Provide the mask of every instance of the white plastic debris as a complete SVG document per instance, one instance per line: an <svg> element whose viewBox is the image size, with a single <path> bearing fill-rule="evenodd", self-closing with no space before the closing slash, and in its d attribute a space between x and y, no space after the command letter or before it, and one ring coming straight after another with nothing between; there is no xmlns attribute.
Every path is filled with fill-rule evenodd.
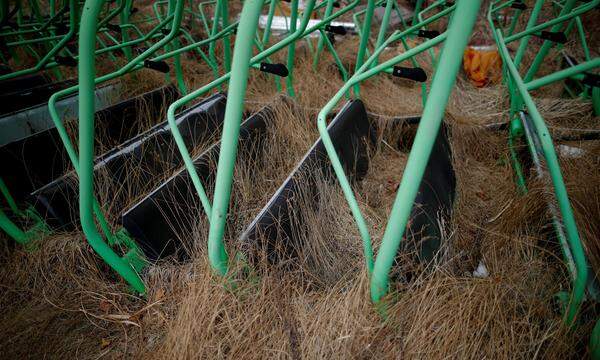
<svg viewBox="0 0 600 360"><path fill-rule="evenodd" d="M579 148L566 145L559 145L558 148L560 155L567 158L577 158L581 157L585 154L585 150Z"/></svg>
<svg viewBox="0 0 600 360"><path fill-rule="evenodd" d="M480 261L475 271L473 271L473 276L477 278L487 278L489 275L489 273L485 265L482 261Z"/></svg>

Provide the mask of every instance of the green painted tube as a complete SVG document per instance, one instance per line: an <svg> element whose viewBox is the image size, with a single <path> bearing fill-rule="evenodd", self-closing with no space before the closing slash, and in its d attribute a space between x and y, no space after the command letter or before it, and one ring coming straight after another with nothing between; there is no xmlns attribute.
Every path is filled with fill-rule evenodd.
<svg viewBox="0 0 600 360"><path fill-rule="evenodd" d="M544 86L563 80L596 68L600 67L600 58L596 58L589 61L570 67L564 69L534 80L527 83L526 87L528 91L532 91Z"/></svg>
<svg viewBox="0 0 600 360"><path fill-rule="evenodd" d="M320 112L318 116L317 125L320 135L337 177L360 233L363 244L363 250L365 258L365 262L368 274L371 275L374 263L371 239L367 225L348 179L345 174L344 168L340 161L335 148L327 130L326 120L328 115L333 109L345 93L356 84L365 80L379 73L440 43L446 39L446 33L427 41L381 64L367 70L385 48L398 37L402 35L395 34L382 44L359 70L344 85L330 100ZM410 34L410 28L404 34L405 35Z"/></svg>
<svg viewBox="0 0 600 360"><path fill-rule="evenodd" d="M0 194L2 194L6 201L9 206L10 210L15 214L18 215L22 215L22 213L18 207L8 188L2 178L0 178Z"/></svg>
<svg viewBox="0 0 600 360"><path fill-rule="evenodd" d="M34 73L42 70L45 66L60 50L64 48L69 41L75 36L76 32L76 4L76 0L69 0L70 11L69 15L70 23L69 31L65 35L61 37L60 41L48 52L46 54L34 67L13 72L0 76L0 81Z"/></svg>
<svg viewBox="0 0 600 360"><path fill-rule="evenodd" d="M23 245L29 242L29 238L25 232L18 227L15 223L10 220L0 207L0 228L18 243Z"/></svg>
<svg viewBox="0 0 600 360"><path fill-rule="evenodd" d="M325 40L326 36L322 33L320 38L319 38L316 51L313 58L313 69L316 70L318 65L319 60L323 50L325 44ZM324 12L324 16L326 17L330 16L333 10L334 0L327 0L327 4Z"/></svg>
<svg viewBox="0 0 600 360"><path fill-rule="evenodd" d="M386 5L377 38L375 47L378 48L383 44L388 27L391 14L393 8L394 0L387 0ZM376 58L372 65L376 65L379 61Z"/></svg>
<svg viewBox="0 0 600 360"><path fill-rule="evenodd" d="M205 190L194 166L193 161L186 146L182 136L175 123L175 114L178 109L187 103L203 95L209 91L222 84L230 78L231 72L228 72L217 79L172 103L167 110L167 119L171 127L173 136L177 146L193 184L198 194L204 210L208 218L211 219L212 207ZM347 7L346 11L342 10L309 29L306 29L315 4L315 0L309 0L306 4L305 11L300 28L293 34L252 58L250 64L253 65L267 58L284 47L321 27L325 23L331 21L336 17L340 16L351 9L351 7ZM356 0L351 6L356 6L359 0Z"/></svg>
<svg viewBox="0 0 600 360"><path fill-rule="evenodd" d="M132 7L133 0L125 0L125 7L121 13L120 17L121 27L121 34L123 42L127 43L129 40L129 32L126 26L129 22L129 18ZM132 49L131 47L126 46L122 49L127 60L129 61L133 58Z"/></svg>
<svg viewBox="0 0 600 360"><path fill-rule="evenodd" d="M294 80L293 72L295 61L295 54L296 42L291 42L288 46L287 62L287 66L289 74L286 78L286 84L287 92L290 97L294 97L296 96L293 85L293 78ZM296 31L297 27L298 10L298 6L299 0L292 0L291 5L291 13L290 20L289 33L292 34Z"/></svg>
<svg viewBox="0 0 600 360"><path fill-rule="evenodd" d="M526 30L528 30L535 26L545 0L537 0L532 10L526 26ZM522 59L528 46L531 35L525 35L522 39L517 50L514 63L517 68L519 68Z"/></svg>
<svg viewBox="0 0 600 360"><path fill-rule="evenodd" d="M566 321L569 326L573 325L580 307L585 295L585 291L588 275L588 269L585 255L576 224L552 140L547 127L532 98L527 91L527 87L516 68L510 59L510 55L500 31L496 29L495 34L501 55L509 70L512 77L513 78L536 129L546 161L547 168L550 174L559 208L564 225L566 235L575 264L577 272L575 275L571 299L567 310Z"/></svg>
<svg viewBox="0 0 600 360"><path fill-rule="evenodd" d="M208 250L210 263L213 269L220 275L226 275L228 267L228 257L222 241L230 197L234 166L236 157L240 125L243 112L243 104L246 91L249 68L252 52L252 40L255 34L260 13L264 0L246 0L243 7L234 48L231 77L229 84L229 88L218 164L215 187L214 200L208 240Z"/></svg>
<svg viewBox="0 0 600 360"><path fill-rule="evenodd" d="M511 120L511 125L509 131L508 143L511 161L515 173L518 191L522 194L526 194L528 190L526 184L526 183L521 164L519 160L516 152L514 143L515 139L522 135L522 129L520 135L518 130L521 126L517 118Z"/></svg>
<svg viewBox="0 0 600 360"><path fill-rule="evenodd" d="M579 16L575 18L576 25L578 30L578 34L580 38L580 42L583 50L584 52L585 60L587 61L591 59L591 56L588 44L587 45L586 35L581 18Z"/></svg>
<svg viewBox="0 0 600 360"><path fill-rule="evenodd" d="M526 83L530 81L534 78L538 71L547 54L554 44L552 41L545 40L531 64L529 69L523 79ZM577 0L566 0L564 5L559 15L560 16L565 15L569 15L571 11L575 6ZM559 23L554 25L551 29L552 32L556 32L561 31L564 27L564 23Z"/></svg>
<svg viewBox="0 0 600 360"><path fill-rule="evenodd" d="M176 35L181 23L183 4L183 0L179 0L175 9L175 14L166 19L165 24L173 21L174 25L168 35L152 46L116 72L110 73L95 79L95 83L98 84L115 78L123 75L134 69L140 69L144 60L148 58L152 54L170 42ZM78 85L53 93L48 102L49 112L65 148L76 172L79 173L79 160L77 154L66 130L56 109L56 104L57 100L63 97L74 93L79 89ZM108 223L97 201L94 201L93 206L97 219L105 235L110 242L114 241L113 236L109 228ZM155 31L161 30L155 28Z"/></svg>
<svg viewBox="0 0 600 360"><path fill-rule="evenodd" d="M413 15L412 23L413 25L419 22L418 15L420 12L423 5L424 0L416 0L416 2Z"/></svg>
<svg viewBox="0 0 600 360"><path fill-rule="evenodd" d="M515 29L519 19L523 11L524 10L516 9L514 12L512 20L510 25L506 34L506 36L508 36L512 35Z"/></svg>
<svg viewBox="0 0 600 360"><path fill-rule="evenodd" d="M537 25L527 30L518 33L504 39L505 43L508 44L521 38L525 36L534 34L549 27L556 25L560 25L569 20L586 12L595 8L600 4L600 0L594 0L584 4L556 18L543 23Z"/></svg>
<svg viewBox="0 0 600 360"><path fill-rule="evenodd" d="M365 20L362 28L359 46L356 60L355 73L362 66L369 41L371 27L371 23L373 16L375 5L375 0L368 0L366 9L365 14ZM359 97L360 90L360 86L361 85L357 84L354 89L355 95Z"/></svg>
<svg viewBox="0 0 600 360"><path fill-rule="evenodd" d="M223 38L223 59L225 72L229 72L231 69L231 61L230 36L228 32ZM228 16L229 18L228 1L222 1L221 5L222 7L221 12L221 16L222 28L227 28L229 21Z"/></svg>
<svg viewBox="0 0 600 360"><path fill-rule="evenodd" d="M596 87L592 87L592 102L595 116L600 116L600 88Z"/></svg>
<svg viewBox="0 0 600 360"><path fill-rule="evenodd" d="M199 3L198 7L201 21L207 34L210 34L210 28L208 24L208 20L205 14L204 7L210 4L212 4L216 3L216 0L211 0L213 1L207 1Z"/></svg>
<svg viewBox="0 0 600 360"><path fill-rule="evenodd" d="M96 40L97 18L103 4L103 0L86 0L83 10L80 27L79 46L80 57L79 66L79 139L80 145L79 149L80 155L79 161L80 167L80 217L82 227L88 241L94 250L122 277L139 293L145 293L145 287L141 279L131 266L121 258L106 244L97 230L94 222L93 207L94 202L93 193L94 124L95 60L94 56Z"/></svg>
<svg viewBox="0 0 600 360"><path fill-rule="evenodd" d="M382 241L378 256L375 262L371 282L371 296L374 303L379 303L388 290L388 277L402 238L426 167L443 118L449 97L462 61L464 50L467 44L480 7L481 0L459 0L456 5L456 13L461 15L453 18L448 29L448 36L440 57L439 63L433 79L428 101L424 109L421 119L396 197Z"/></svg>
<svg viewBox="0 0 600 360"><path fill-rule="evenodd" d="M177 83L180 90L183 95L187 94L187 88L185 84L182 65L181 64L181 54L174 55L174 69ZM177 0L168 0L168 13L173 15L176 10ZM179 44L178 36L175 36L172 41L167 47L171 49L176 49L180 47ZM172 23L172 30L178 24Z"/></svg>
<svg viewBox="0 0 600 360"><path fill-rule="evenodd" d="M268 45L270 39L272 22L274 14L276 9L276 5L279 0L272 0L269 7L266 24L262 39L262 44L266 46Z"/></svg>

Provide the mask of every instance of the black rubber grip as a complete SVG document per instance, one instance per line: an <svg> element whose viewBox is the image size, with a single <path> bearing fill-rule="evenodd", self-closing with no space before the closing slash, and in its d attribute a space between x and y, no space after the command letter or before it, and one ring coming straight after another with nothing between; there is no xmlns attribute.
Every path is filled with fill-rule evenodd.
<svg viewBox="0 0 600 360"><path fill-rule="evenodd" d="M144 63L144 67L163 73L167 73L171 70L170 69L169 65L164 61L159 61L145 60Z"/></svg>
<svg viewBox="0 0 600 360"><path fill-rule="evenodd" d="M546 40L561 44L565 44L568 40L567 37L564 32L541 31L539 37L545 40Z"/></svg>
<svg viewBox="0 0 600 360"><path fill-rule="evenodd" d="M416 68L403 67L399 66L394 66L393 71L393 76L399 77L411 80L418 82L424 82L428 79L427 75L423 69L418 67Z"/></svg>
<svg viewBox="0 0 600 360"><path fill-rule="evenodd" d="M64 66L75 67L78 65L78 61L74 58L70 56L55 56L54 61L55 59L56 63Z"/></svg>
<svg viewBox="0 0 600 360"><path fill-rule="evenodd" d="M284 64L278 63L272 64L264 62L260 64L260 71L276 75L282 77L286 77L290 74L287 68Z"/></svg>
<svg viewBox="0 0 600 360"><path fill-rule="evenodd" d="M339 35L346 35L347 33L346 27L342 26L330 25L326 25L325 27L325 31L328 32Z"/></svg>
<svg viewBox="0 0 600 360"><path fill-rule="evenodd" d="M527 5L525 3L518 1L520 2L515 2L511 4L511 8L517 9L522 11L527 9Z"/></svg>
<svg viewBox="0 0 600 360"><path fill-rule="evenodd" d="M130 15L131 15L136 13L140 10L136 7L132 8L130 11Z"/></svg>
<svg viewBox="0 0 600 360"><path fill-rule="evenodd" d="M586 73L582 81L582 84L592 87L600 87L600 75L590 73Z"/></svg>
<svg viewBox="0 0 600 360"><path fill-rule="evenodd" d="M109 23L105 25L108 30L115 32L121 32L121 28L120 26L116 24L111 24Z"/></svg>
<svg viewBox="0 0 600 360"><path fill-rule="evenodd" d="M336 8L340 8L341 6L341 5L339 1L335 1L333 4L333 7Z"/></svg>
<svg viewBox="0 0 600 360"><path fill-rule="evenodd" d="M440 32L436 30L419 30L418 33L418 37L432 39L440 35Z"/></svg>

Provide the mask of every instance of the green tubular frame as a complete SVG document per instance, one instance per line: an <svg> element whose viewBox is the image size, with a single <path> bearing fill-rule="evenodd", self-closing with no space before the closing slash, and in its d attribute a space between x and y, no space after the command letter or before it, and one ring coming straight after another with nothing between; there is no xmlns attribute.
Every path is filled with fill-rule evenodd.
<svg viewBox="0 0 600 360"><path fill-rule="evenodd" d="M45 234L49 233L49 229L34 209L31 207L23 211L20 210L15 202L2 178L0 178L0 193L5 200L9 208L14 216L26 220L33 221L32 227L26 230L22 230L18 225L14 223L6 213L0 207L0 228L18 243L22 245L26 245L29 243L38 239Z"/></svg>
<svg viewBox="0 0 600 360"><path fill-rule="evenodd" d="M143 62L172 41L180 31L184 0L177 0L173 14L169 15L146 36L151 39L163 26L171 23L171 31L148 49L117 71L95 78L95 56L99 53L93 51L95 41L91 41L92 25L97 25L97 19L101 6L102 0L87 0L80 32L80 46L84 43L88 45L80 48L80 84L53 94L49 101L49 111L73 165L81 180L80 197L81 223L88 241L101 258L126 280L138 293L145 293L145 287L137 273L144 264L143 256L136 243L121 229L113 233L110 228L101 208L94 197L93 186L93 120L94 108L93 95L95 85L111 80L128 73L143 68ZM56 103L61 98L79 91L80 101L80 159L72 144L56 108ZM153 58L154 61L161 61L220 39L232 32L237 26L237 22L228 25L213 37L172 50ZM130 250L120 258L112 249L112 245L123 245ZM138 39L120 45L129 46L147 39ZM94 223L94 216L100 227L104 236L99 234Z"/></svg>
<svg viewBox="0 0 600 360"><path fill-rule="evenodd" d="M78 1L68 0L69 6L69 30L67 34L58 36L54 34L54 28L50 25L61 18L62 12L54 13L51 6L50 18L38 27L30 29L5 33L0 33L0 36L21 36L27 34L37 34L40 36L29 40L22 39L17 41L7 43L9 49L19 46L30 46L31 44L46 43L48 50L44 56L40 58L35 51L31 51L38 61L34 67L18 71L0 76L0 80L3 80L25 75L48 69L54 69L60 65L51 59L62 52L71 55L70 51L66 47L67 43L74 39L77 34L77 28L79 19L79 15L78 11L79 5ZM112 41L116 43L116 40L108 31L104 26L121 13L121 30L124 43L130 44L127 32L130 28L138 33L142 33L133 25L128 23L130 9L132 0L119 0L116 8L110 11L98 24L98 41L102 46L99 50L95 50L97 54L105 53L110 51L109 55L112 59L116 58L112 51L122 48L128 60L131 55L131 48L117 43L106 51L106 47L100 37L103 34ZM50 31L52 36L42 36L45 31ZM58 73L59 79L63 76ZM55 43L55 39L60 41Z"/></svg>
<svg viewBox="0 0 600 360"><path fill-rule="evenodd" d="M362 214L349 181L346 176L336 151L326 129L326 118L340 100L342 95L352 87L369 78L392 67L396 64L408 59L414 58L414 56L433 47L446 39L447 34L445 33L433 39L427 41L375 67L371 67L379 56L382 51L393 42L401 40L423 27L449 14L454 10L454 6L448 8L426 20L416 24L401 32L396 32L390 36L356 72L349 80L324 107L319 114L317 123L320 135L326 150L330 158L334 169L361 235L365 257L366 267L369 275L373 273L374 261L371 240L366 222Z"/></svg>
<svg viewBox="0 0 600 360"><path fill-rule="evenodd" d="M570 67L537 79L533 78L553 44L546 40L523 78L519 72L519 67L529 36L545 28L552 26L552 31L562 31L564 23L600 5L600 0L596 0L574 8L574 1L566 0L558 17L542 24L536 25L536 21L544 1L537 0L525 30L519 33L505 37L501 29L496 29L492 19L495 11L510 5L512 0L497 7L492 4L488 12L488 19L508 76L507 80L511 102L511 127L509 135L509 144L512 149L514 138L523 136L523 127L517 124L518 119L514 118L516 112L521 111L524 105L534 126L536 134L539 139L548 172L550 176L562 223L555 221L556 230L573 282L572 291L565 315L565 322L570 326L574 325L581 305L585 298L589 270L583 246L579 234L552 140L548 129L529 92L539 88L568 78L575 77L579 74L600 67L600 58L590 59L576 66ZM514 62L507 48L507 43L521 39ZM531 144L531 134L527 136L532 156L537 157L535 150ZM522 172L518 159L512 162L517 172ZM520 174L517 181L525 181Z"/></svg>
<svg viewBox="0 0 600 360"><path fill-rule="evenodd" d="M176 4L174 14L170 15L162 23L172 22L171 32L145 52L139 55L118 71L100 77L95 79L95 38L97 23L98 14L101 8L102 0L87 0L83 13L80 31L79 80L79 85L58 92L52 95L49 101L49 111L73 165L80 179L80 215L82 227L89 243L105 262L109 265L133 287L138 293L145 294L145 287L137 272L143 264L142 254L134 241L130 239L122 229L113 234L110 229L100 206L94 198L93 185L94 105L94 91L95 85L115 78L142 67L142 63L155 52L173 40L179 31L184 0L178 0ZM79 159L56 109L56 103L59 98L79 91L80 158ZM124 257L119 256L111 249L112 245L123 245L129 249ZM108 242L104 241L102 236L98 233L94 220L94 214Z"/></svg>
<svg viewBox="0 0 600 360"><path fill-rule="evenodd" d="M135 246L133 241L124 240L122 244L127 246L129 250L125 257L121 257L114 252L110 245L106 243L96 227L94 214L98 214L93 188L94 132L94 115L95 111L94 96L96 82L95 75L95 56L96 32L99 14L102 7L103 0L86 0L83 10L80 29L79 46L80 57L79 66L79 160L73 162L79 176L80 184L80 219L82 227L88 241L94 250L122 277L140 294L145 294L145 286L138 274L139 267L133 258L141 256L141 251ZM73 149L71 147L69 154L74 161ZM175 19L173 28L179 25ZM120 243L113 240L114 245Z"/></svg>
<svg viewBox="0 0 600 360"><path fill-rule="evenodd" d="M363 241L368 269L373 268L373 279L377 278L372 284L373 299L378 302L387 289L387 278L391 265L386 267L386 259L393 259L412 206L412 201L407 205L398 199L411 198L400 194L413 192L412 197L414 199L435 138L440 126L446 104L462 59L462 55L481 3L472 1L460 0L458 4L416 26L411 27L401 34L396 33L382 45L337 94L337 102L348 90L359 82L368 78L445 40L447 35L443 34L418 46L380 65L371 67L383 49L392 41L408 35L425 25L451 12L456 6L460 11L462 22L452 21L450 26L448 39L443 51L447 56L441 58L438 71L435 76L432 88L433 100L427 104L397 199L392 214L400 212L406 215L402 226L394 228L394 224L389 223L382 247L396 246L396 249L380 251L379 262L373 262L371 246L367 230L360 233L369 241ZM169 107L168 115L169 121L174 121L175 110L185 103L202 94L231 77L230 84L230 95L227 103L217 175L214 199L212 207L197 175L181 138L177 143L210 222L210 227L208 243L210 263L214 270L224 276L228 270L228 258L223 241L223 235L230 195L244 97L249 66L302 36L291 36L251 59L250 45L243 43L250 42L256 29L256 22L262 1L249 1L245 3L237 39L232 73L224 75L220 81L215 81L177 101ZM325 114L329 110L324 110L319 117L319 129L335 167L343 173L343 169L335 165L336 154L328 137L323 135ZM304 31L310 10L306 10L301 31L296 31L304 35L317 29L321 24ZM351 208L358 209L353 214L360 213L351 189L344 194L350 193ZM309 1L307 8L312 8L315 2ZM331 20L327 16L321 23ZM401 216L390 216L396 219ZM351 205L353 199L356 206ZM173 135L177 138L176 130Z"/></svg>
<svg viewBox="0 0 600 360"><path fill-rule="evenodd" d="M219 207L211 204L193 164L191 157L175 124L175 114L178 108L201 96L230 79L234 69L232 65L232 72L224 74L219 78L174 102L168 109L167 115L176 143L184 161L185 166L191 178L210 223L209 241L209 259L214 270L220 274L226 274L228 267L228 259L223 240L224 227L226 220L226 213L230 196L232 171L237 148L230 148L231 144L237 144L239 125L230 124L234 121L240 122L240 118L236 120L226 114L218 170L216 183L214 201ZM315 8L315 0L309 0L306 4L300 27L294 32L276 44L251 58L248 63L238 76L242 76L246 78L249 68L290 44L303 38L313 32L323 28L327 24L353 9L359 4L360 0L356 0L307 29L311 14ZM243 95L234 94L229 97L227 102L234 101L239 102L237 106L241 108L243 103ZM257 6L255 2L247 1L244 6ZM240 27L236 43L240 38L243 31ZM248 37L252 40L251 35L244 35L244 38ZM258 22L258 15L253 21ZM234 140L228 137L234 135ZM256 30L254 26L248 28Z"/></svg>

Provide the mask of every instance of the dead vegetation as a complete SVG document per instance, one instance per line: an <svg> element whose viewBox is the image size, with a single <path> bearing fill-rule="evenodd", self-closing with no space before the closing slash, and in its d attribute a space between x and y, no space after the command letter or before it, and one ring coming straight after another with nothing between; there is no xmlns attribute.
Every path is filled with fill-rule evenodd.
<svg viewBox="0 0 600 360"><path fill-rule="evenodd" d="M452 133L453 164L457 178L457 193L452 220L446 227L442 256L409 282L396 282L387 300L387 313L385 317L371 304L360 236L337 181L319 181L318 208L312 207L312 199L300 197L296 209L306 219L304 237L296 246L298 256L279 266L261 263L249 271L242 262L232 261L232 274L226 281L211 272L206 253L207 222L200 208L187 214L197 220L194 229L180 238L191 256L188 262L167 258L149 266L143 275L149 292L146 298L136 298L94 253L80 232L58 233L38 241L35 251L27 251L2 238L0 252L0 348L5 358L159 358L163 359L264 358L308 359L319 358L495 358L582 358L591 322L585 320L575 332L568 332L555 308L554 294L569 288L570 280L559 252L547 243L551 220L546 210L544 185L531 177L530 193L520 196L514 184L505 132L489 130L484 125L504 123L508 120L506 90L502 85L476 90L460 79L449 104L446 122ZM276 98L274 78L253 71L247 95L249 109L256 110L269 103L273 108L265 145L255 159L241 155L236 167L226 239L230 255L237 252L239 236L317 137L316 113L343 84L329 55L323 55L317 72L299 47L295 84L298 100ZM411 134L413 130L385 128L370 155L370 172L354 189L378 247L411 144L396 145L395 139ZM595 142L581 159L560 157L580 231L595 269L600 267L600 248L599 148ZM379 115L378 122L384 125L397 115L417 115L421 111L420 86L407 85L385 74L367 81L361 89L368 110ZM589 115L589 102L545 97L536 100L552 131L598 127ZM184 63L190 90L207 83L212 77L208 68L188 58ZM120 190L125 202L131 204L151 186L132 163L132 187ZM125 93L130 95L164 82L161 77L139 73L125 80ZM120 214L110 203L116 199L103 196L111 220ZM100 195L117 185L98 178ZM197 145L193 153L199 153L213 143L214 138ZM399 264L399 272L413 272L409 262ZM486 268L487 276L473 275L481 264Z"/></svg>

